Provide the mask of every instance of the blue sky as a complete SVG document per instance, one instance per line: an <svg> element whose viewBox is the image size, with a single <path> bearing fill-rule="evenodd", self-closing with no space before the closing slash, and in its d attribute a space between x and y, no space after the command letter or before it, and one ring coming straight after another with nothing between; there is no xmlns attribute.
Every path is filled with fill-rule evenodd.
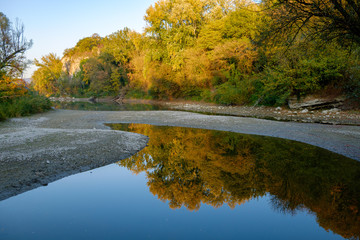
<svg viewBox="0 0 360 240"><path fill-rule="evenodd" d="M90 0L22 0L0 0L0 10L14 23L17 17L25 26L25 35L27 39L32 39L34 44L32 48L26 54L28 59L32 60L35 58L39 59L43 56L49 53L55 53L61 57L65 49L75 46L78 40L96 33L103 37L126 27L141 32L145 26L145 22L143 18L148 7L156 2L156 0L104 0L100 1ZM25 78L31 77L32 73L36 68L32 66L24 74Z"/></svg>

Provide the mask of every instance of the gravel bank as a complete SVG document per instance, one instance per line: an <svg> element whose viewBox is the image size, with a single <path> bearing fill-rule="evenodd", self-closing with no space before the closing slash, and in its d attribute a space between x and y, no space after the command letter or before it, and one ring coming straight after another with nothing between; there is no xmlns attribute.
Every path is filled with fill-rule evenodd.
<svg viewBox="0 0 360 240"><path fill-rule="evenodd" d="M29 118L13 119L5 123L0 123L0 200L5 199L18 194L49 183L63 177L109 164L131 156L146 146L148 138L141 135L124 132L107 130L85 129L78 129L66 128L67 124L65 122L63 128L54 128L49 123L51 117L57 117L57 114L50 117L35 117ZM40 124L48 126L39 128ZM76 121L75 117L72 121Z"/></svg>
<svg viewBox="0 0 360 240"><path fill-rule="evenodd" d="M125 111L121 112L109 111L90 111L56 110L46 113L40 114L25 118L13 119L0 124L0 193L0 200L48 183L68 175L108 164L128 157L145 147L148 140L147 137L131 133L112 131L103 123L144 123L156 125L177 126L210 129L277 137L298 141L315 145L360 161L360 126L329 125L308 123L284 122L259 119L228 116L218 116L176 111Z"/></svg>
<svg viewBox="0 0 360 240"><path fill-rule="evenodd" d="M178 101L170 101L172 102L148 100L127 99L123 102L130 103L147 103L160 105L173 110L182 110L196 112L217 114L244 117L249 117L263 119L282 121L287 121L307 123L316 123L338 125L355 125L360 126L360 114L359 110L344 110L336 108L323 110L316 110L300 109L296 110L283 107L271 107L259 106L255 107L243 106L225 106L209 103L202 103Z"/></svg>

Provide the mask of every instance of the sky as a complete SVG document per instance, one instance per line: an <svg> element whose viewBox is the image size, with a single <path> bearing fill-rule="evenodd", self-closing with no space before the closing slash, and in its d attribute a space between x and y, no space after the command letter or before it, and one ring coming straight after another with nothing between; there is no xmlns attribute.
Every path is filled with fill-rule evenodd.
<svg viewBox="0 0 360 240"><path fill-rule="evenodd" d="M17 18L25 25L25 36L28 40L32 39L33 47L25 53L29 60L38 59L50 53L54 53L61 58L65 49L74 47L81 38L88 37L97 32L102 37L127 27L138 32L143 32L145 25L144 17L147 8L154 4L157 0L102 0L100 1L92 0L0 0L0 12L2 12L8 17L11 22L15 23ZM36 67L31 65L24 74L24 78L30 78Z"/></svg>

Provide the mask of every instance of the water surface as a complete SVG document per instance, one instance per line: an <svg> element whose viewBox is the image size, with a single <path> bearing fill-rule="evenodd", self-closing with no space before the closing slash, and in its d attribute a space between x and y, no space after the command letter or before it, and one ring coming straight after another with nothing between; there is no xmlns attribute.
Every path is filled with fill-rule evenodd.
<svg viewBox="0 0 360 240"><path fill-rule="evenodd" d="M358 239L359 235L360 163L355 161L313 146L288 140L226 132L175 127L162 127L143 124L111 124L111 128L145 134L151 138L147 148L130 158L111 165L65 178L51 184L0 202L0 239L213 239Z"/></svg>

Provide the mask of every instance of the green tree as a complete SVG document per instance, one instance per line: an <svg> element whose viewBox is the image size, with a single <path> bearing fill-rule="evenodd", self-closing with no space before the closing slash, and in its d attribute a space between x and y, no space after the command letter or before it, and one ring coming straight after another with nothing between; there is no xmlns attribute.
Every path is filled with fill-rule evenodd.
<svg viewBox="0 0 360 240"><path fill-rule="evenodd" d="M82 80L88 88L87 91L92 94L99 95L115 95L119 93L120 88L126 85L128 81L126 71L121 65L118 65L113 56L107 53L102 53L97 57L90 58L84 61L81 67L82 69Z"/></svg>
<svg viewBox="0 0 360 240"><path fill-rule="evenodd" d="M94 52L96 53L99 48L101 47L101 43L102 39L99 35L95 33L90 37L86 37L78 41L75 47L67 49L64 52L64 57L68 57L70 58L74 56L75 55L81 55L85 54L90 55Z"/></svg>
<svg viewBox="0 0 360 240"><path fill-rule="evenodd" d="M125 28L107 36L102 40L103 47L102 47L101 51L104 52L111 54L117 62L122 64L123 65L127 65L131 59L132 55L135 50L135 45L133 41L133 39L137 34L129 29Z"/></svg>

